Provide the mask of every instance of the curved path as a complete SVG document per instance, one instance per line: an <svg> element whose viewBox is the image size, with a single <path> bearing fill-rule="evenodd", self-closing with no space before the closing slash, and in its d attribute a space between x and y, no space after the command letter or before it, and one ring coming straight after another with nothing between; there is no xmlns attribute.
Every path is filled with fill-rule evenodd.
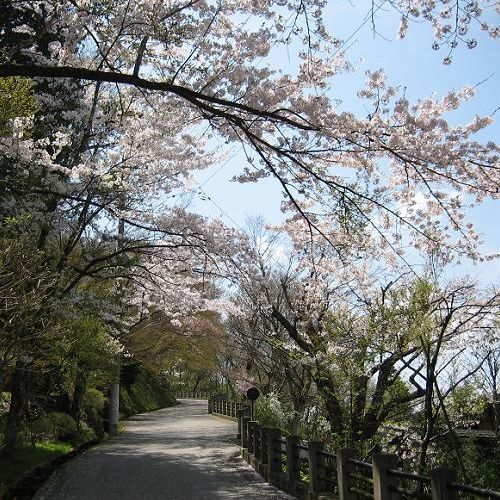
<svg viewBox="0 0 500 500"><path fill-rule="evenodd" d="M85 452L56 471L35 497L36 500L150 500L157 499L210 500L240 499L244 500L277 499L293 498L268 485L239 456L239 448L235 439L237 427L234 422L207 414L206 401L192 400L181 400L180 405L149 413L137 415L126 422L126 430L121 435Z"/></svg>

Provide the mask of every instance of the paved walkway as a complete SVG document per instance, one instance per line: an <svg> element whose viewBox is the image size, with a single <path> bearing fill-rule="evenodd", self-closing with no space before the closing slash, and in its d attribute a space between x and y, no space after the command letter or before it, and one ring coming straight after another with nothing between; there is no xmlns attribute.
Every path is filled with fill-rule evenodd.
<svg viewBox="0 0 500 500"><path fill-rule="evenodd" d="M212 500L239 499L243 500L288 499L292 498L263 482L262 478L238 456L239 449L234 438L238 427L234 422L207 414L206 401L182 400L178 406L135 416L128 420L123 434L86 452L57 470L35 497L36 500L150 500L157 499Z"/></svg>

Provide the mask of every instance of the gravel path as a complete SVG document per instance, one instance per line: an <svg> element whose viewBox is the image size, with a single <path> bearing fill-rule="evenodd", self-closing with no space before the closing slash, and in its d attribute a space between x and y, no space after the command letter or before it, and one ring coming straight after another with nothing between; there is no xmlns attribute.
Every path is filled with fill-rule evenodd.
<svg viewBox="0 0 500 500"><path fill-rule="evenodd" d="M35 497L36 500L67 500L78 499L93 500L134 499L141 500L164 499L209 500L242 499L246 500L275 499L284 500L293 498L266 484L259 475L238 456L239 449L234 438L237 430L237 423L207 414L206 401L182 400L178 406L135 416L128 420L123 434L85 452L56 471Z"/></svg>

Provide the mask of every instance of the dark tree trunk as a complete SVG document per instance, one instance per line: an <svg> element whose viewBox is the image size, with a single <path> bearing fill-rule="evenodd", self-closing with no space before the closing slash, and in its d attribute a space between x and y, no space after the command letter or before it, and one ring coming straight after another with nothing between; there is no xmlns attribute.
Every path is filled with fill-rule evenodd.
<svg viewBox="0 0 500 500"><path fill-rule="evenodd" d="M4 391L6 376L7 375L6 370L3 366L0 366L0 397L1 399L1 395Z"/></svg>
<svg viewBox="0 0 500 500"><path fill-rule="evenodd" d="M73 394L73 398L71 404L70 413L77 423L78 429L80 429L80 425L83 399L85 395L86 389L86 375L84 371L80 369L77 369L77 374Z"/></svg>
<svg viewBox="0 0 500 500"><path fill-rule="evenodd" d="M285 380L288 387L288 391L292 402L294 413L294 417L290 423L292 434L296 435L298 431L301 417L306 406L308 396L311 384L310 371L302 367L300 376L295 369L285 360L281 362L284 364Z"/></svg>
<svg viewBox="0 0 500 500"><path fill-rule="evenodd" d="M336 394L335 384L330 379L330 377L318 374L317 373L314 377L315 382L324 399L326 411L332 432L341 435L345 431L344 413Z"/></svg>
<svg viewBox="0 0 500 500"><path fill-rule="evenodd" d="M364 417L366 409L367 399L367 390L369 377L365 375L353 377L351 389L351 397L352 401L351 406L351 441L354 442L361 439L361 434L363 434L367 431L365 424Z"/></svg>
<svg viewBox="0 0 500 500"><path fill-rule="evenodd" d="M12 379L11 390L11 397L10 408L8 413L5 434L5 445L3 453L10 456L14 456L18 447L18 442L20 427L24 414L27 398L29 379L29 370L30 362L19 359L16 364Z"/></svg>
<svg viewBox="0 0 500 500"><path fill-rule="evenodd" d="M199 375L198 374L196 381L196 382L192 390L193 395L195 394L200 383L202 377Z"/></svg>

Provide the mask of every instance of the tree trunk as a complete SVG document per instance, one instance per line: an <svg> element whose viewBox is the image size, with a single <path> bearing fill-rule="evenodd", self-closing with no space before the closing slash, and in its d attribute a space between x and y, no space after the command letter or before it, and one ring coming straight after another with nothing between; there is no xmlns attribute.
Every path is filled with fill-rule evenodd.
<svg viewBox="0 0 500 500"><path fill-rule="evenodd" d="M336 392L334 383L326 376L316 375L314 378L316 384L324 399L329 422L332 432L341 435L345 429L344 414L339 401L335 394Z"/></svg>
<svg viewBox="0 0 500 500"><path fill-rule="evenodd" d="M71 404L70 413L77 423L78 430L80 429L81 413L81 409L83 400L86 390L86 376L85 371L78 368L76 374L77 374L73 393L73 398Z"/></svg>
<svg viewBox="0 0 500 500"><path fill-rule="evenodd" d="M201 382L201 377L202 376L198 375L196 381L196 382L192 390L193 396L196 392L198 387L200 382Z"/></svg>
<svg viewBox="0 0 500 500"><path fill-rule="evenodd" d="M290 365L286 359L281 362L284 364L285 380L288 388L288 392L291 399L294 413L294 416L290 424L292 435L296 435L298 431L301 417L305 409L311 383L310 373L303 368L302 369L301 377Z"/></svg>
<svg viewBox="0 0 500 500"><path fill-rule="evenodd" d="M5 455L14 456L18 447L18 441L20 426L23 418L27 397L29 378L29 371L30 362L22 359L18 359L15 368L12 379L11 390L11 397L10 408L8 413L5 434L5 446L3 452Z"/></svg>
<svg viewBox="0 0 500 500"><path fill-rule="evenodd" d="M364 417L366 412L367 392L369 377L365 375L354 376L351 383L351 413L350 417L351 421L351 441L355 442L362 438L369 430L366 426L366 419ZM377 424L375 432L379 429ZM374 421L370 427L373 427Z"/></svg>
<svg viewBox="0 0 500 500"><path fill-rule="evenodd" d="M0 366L0 399L1 397L1 396L4 391L5 382L6 376L6 369L2 366Z"/></svg>

